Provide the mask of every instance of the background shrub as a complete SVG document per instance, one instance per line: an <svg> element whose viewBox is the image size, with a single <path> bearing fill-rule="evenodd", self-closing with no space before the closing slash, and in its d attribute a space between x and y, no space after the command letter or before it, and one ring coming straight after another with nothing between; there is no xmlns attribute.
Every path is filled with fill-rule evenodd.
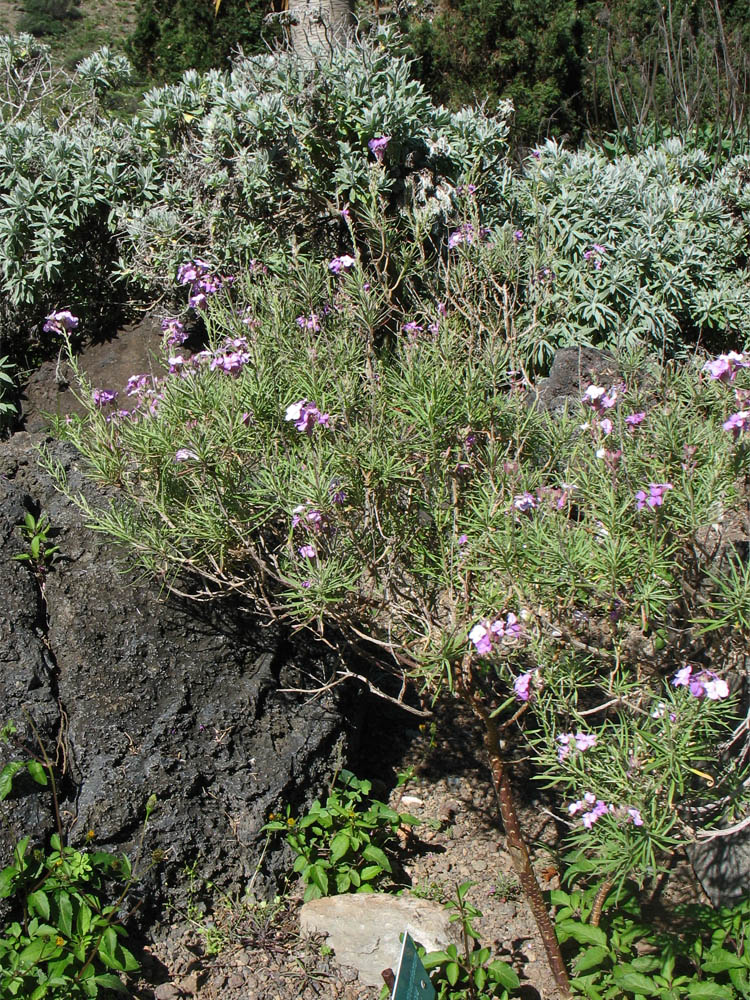
<svg viewBox="0 0 750 1000"><path fill-rule="evenodd" d="M175 81L188 69L203 71L213 68L227 68L231 54L240 46L247 54L263 51L277 36L279 30L272 24L265 26L264 18L274 8L270 0L223 0L217 15L211 2L197 3L192 0L138 0L136 7L136 24L128 43L128 53L137 69L156 80Z"/></svg>

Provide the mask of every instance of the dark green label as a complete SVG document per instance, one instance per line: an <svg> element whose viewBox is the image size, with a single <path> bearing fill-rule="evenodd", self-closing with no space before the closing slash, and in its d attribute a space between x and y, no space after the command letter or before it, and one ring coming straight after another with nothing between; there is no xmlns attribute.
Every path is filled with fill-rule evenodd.
<svg viewBox="0 0 750 1000"><path fill-rule="evenodd" d="M428 975L417 953L414 942L410 935L405 932L403 940L402 951L392 996L392 1000L433 1000L436 994Z"/></svg>

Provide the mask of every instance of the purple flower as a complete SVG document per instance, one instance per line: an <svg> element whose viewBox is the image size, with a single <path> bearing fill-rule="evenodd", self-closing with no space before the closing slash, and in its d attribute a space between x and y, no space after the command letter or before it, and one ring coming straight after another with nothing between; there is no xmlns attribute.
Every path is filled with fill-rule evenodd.
<svg viewBox="0 0 750 1000"><path fill-rule="evenodd" d="M533 671L528 671L515 678L513 686L515 695L517 699L524 702L529 702L531 695L531 683L533 675Z"/></svg>
<svg viewBox="0 0 750 1000"><path fill-rule="evenodd" d="M592 733L585 733L578 731L574 736L577 749L582 752L593 747L596 743L596 735Z"/></svg>
<svg viewBox="0 0 750 1000"><path fill-rule="evenodd" d="M101 408L115 401L118 395L116 391L97 389L92 390L92 397L93 401L97 407Z"/></svg>
<svg viewBox="0 0 750 1000"><path fill-rule="evenodd" d="M285 414L285 420L294 421L296 429L301 432L311 434L314 426L318 424L328 428L330 420L330 414L322 413L315 404L304 400L300 400L287 407Z"/></svg>
<svg viewBox="0 0 750 1000"><path fill-rule="evenodd" d="M481 226L478 232L471 223L465 223L448 235L448 246L451 250L462 243L472 244L479 239L484 238L489 235L489 230Z"/></svg>
<svg viewBox="0 0 750 1000"><path fill-rule="evenodd" d="M185 359L180 355L176 355L174 356L170 356L167 360L170 374L174 374L180 372L186 363Z"/></svg>
<svg viewBox="0 0 750 1000"><path fill-rule="evenodd" d="M722 425L724 430L732 433L735 439L739 437L740 433L746 431L750 428L750 410L743 410L731 415Z"/></svg>
<svg viewBox="0 0 750 1000"><path fill-rule="evenodd" d="M332 504L343 505L346 501L346 493L342 488L341 480L335 479L331 481L329 488L329 493Z"/></svg>
<svg viewBox="0 0 750 1000"><path fill-rule="evenodd" d="M625 416L625 422L629 427L633 428L638 425L644 420L646 416L646 412L639 412L632 414Z"/></svg>
<svg viewBox="0 0 750 1000"><path fill-rule="evenodd" d="M188 339L188 335L185 333L183 324L176 318L167 318L162 321L161 326L162 331L167 335L167 344L174 346L181 345Z"/></svg>
<svg viewBox="0 0 750 1000"><path fill-rule="evenodd" d="M74 329L79 325L79 319L72 314L68 309L48 314L42 331L62 334Z"/></svg>
<svg viewBox="0 0 750 1000"><path fill-rule="evenodd" d="M609 436L613 430L613 423L609 418L605 418L600 421L598 425L601 430L605 436Z"/></svg>
<svg viewBox="0 0 750 1000"><path fill-rule="evenodd" d="M513 237L516 242L521 242L524 238L524 230L518 229L513 232Z"/></svg>
<svg viewBox="0 0 750 1000"><path fill-rule="evenodd" d="M196 460L200 457L195 452L187 448L182 448L177 450L174 456L173 461L178 463L192 460Z"/></svg>
<svg viewBox="0 0 750 1000"><path fill-rule="evenodd" d="M558 749L558 760L561 762L565 760L574 748L580 752L584 752L592 747L596 744L596 735L585 733L578 731L575 735L571 733L563 733L557 737L557 741L560 745Z"/></svg>
<svg viewBox="0 0 750 1000"><path fill-rule="evenodd" d="M307 544L299 547L298 549L299 555L303 558L312 559L316 557L316 552L315 548L311 545Z"/></svg>
<svg viewBox="0 0 750 1000"><path fill-rule="evenodd" d="M666 492L673 489L672 483L650 483L648 496L643 490L637 492L636 497L636 505L638 510L642 510L646 505L652 509L660 507L663 503Z"/></svg>
<svg viewBox="0 0 750 1000"><path fill-rule="evenodd" d="M604 801L597 799L595 804L591 810L582 814L581 819L584 827L590 830L594 824L603 816L610 812L614 811L613 805L607 805Z"/></svg>
<svg viewBox="0 0 750 1000"><path fill-rule="evenodd" d="M688 688L691 695L699 699L705 697L711 700L722 700L730 695L727 683L714 672L704 669L694 674L692 666L688 664L677 672L672 680L673 686L683 686Z"/></svg>
<svg viewBox="0 0 750 1000"><path fill-rule="evenodd" d="M207 295L201 291L198 292L191 295L188 300L188 306L198 311L204 308L207 302Z"/></svg>
<svg viewBox="0 0 750 1000"><path fill-rule="evenodd" d="M185 263L178 268L177 277L177 282L182 285L194 283L208 271L209 267L204 261L197 260Z"/></svg>
<svg viewBox="0 0 750 1000"><path fill-rule="evenodd" d="M415 321L410 321L402 325L402 330L411 340L415 340L421 332L422 333L424 328Z"/></svg>
<svg viewBox="0 0 750 1000"><path fill-rule="evenodd" d="M145 388L149 380L150 376L145 374L133 375L128 380L125 391L127 396L139 395Z"/></svg>
<svg viewBox="0 0 750 1000"><path fill-rule="evenodd" d="M643 826L643 820L641 814L639 810L633 807L627 807L627 813L631 820L634 826Z"/></svg>
<svg viewBox="0 0 750 1000"><path fill-rule="evenodd" d="M368 147L379 163L383 163L384 159L385 151L391 139L391 136L382 136L368 140Z"/></svg>
<svg viewBox="0 0 750 1000"><path fill-rule="evenodd" d="M351 268L355 266L356 262L355 258L347 254L333 258L329 263L329 269L336 274Z"/></svg>
<svg viewBox="0 0 750 1000"><path fill-rule="evenodd" d="M686 666L677 671L672 681L673 686L688 686L692 672L692 666L686 664Z"/></svg>
<svg viewBox="0 0 750 1000"><path fill-rule="evenodd" d="M316 333L320 331L321 327L319 316L315 312L311 312L309 316L300 315L296 319L297 325L302 329Z"/></svg>
<svg viewBox="0 0 750 1000"><path fill-rule="evenodd" d="M583 403L590 406L595 410L600 412L604 410L610 409L616 405L618 394L616 388L612 388L608 391L602 387L594 385L590 385L583 394Z"/></svg>
<svg viewBox="0 0 750 1000"><path fill-rule="evenodd" d="M709 376L714 379L727 382L733 381L739 368L750 366L750 360L744 355L733 351L719 356L714 360L708 362L704 365L702 370L708 372Z"/></svg>
<svg viewBox="0 0 750 1000"><path fill-rule="evenodd" d="M348 202L346 202L340 212L341 217L345 222L349 222L351 219L350 207Z"/></svg>
<svg viewBox="0 0 750 1000"><path fill-rule="evenodd" d="M597 243L593 243L590 249L584 252L583 256L585 260L593 260L595 269L600 270L602 266L602 255L606 254L606 247Z"/></svg>
<svg viewBox="0 0 750 1000"><path fill-rule="evenodd" d="M468 543L468 537L465 533L458 536L457 543L460 547Z"/></svg>
<svg viewBox="0 0 750 1000"><path fill-rule="evenodd" d="M528 492L524 492L515 496L513 500L513 507L520 512L527 513L533 511L538 505L538 500L534 495Z"/></svg>
<svg viewBox="0 0 750 1000"><path fill-rule="evenodd" d="M492 650L491 634L488 627L483 623L479 623L473 627L469 633L469 638L475 646L477 653L481 656L488 655Z"/></svg>

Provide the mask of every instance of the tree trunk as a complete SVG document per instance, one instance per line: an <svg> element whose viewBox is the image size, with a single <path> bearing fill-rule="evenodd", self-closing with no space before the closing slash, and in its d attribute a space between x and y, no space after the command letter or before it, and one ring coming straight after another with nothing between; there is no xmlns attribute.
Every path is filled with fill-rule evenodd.
<svg viewBox="0 0 750 1000"><path fill-rule="evenodd" d="M288 10L290 21L290 38L293 51L307 61L313 61L315 50L322 50L329 53L338 45L345 44L351 35L353 24L353 17L351 0L288 0Z"/></svg>

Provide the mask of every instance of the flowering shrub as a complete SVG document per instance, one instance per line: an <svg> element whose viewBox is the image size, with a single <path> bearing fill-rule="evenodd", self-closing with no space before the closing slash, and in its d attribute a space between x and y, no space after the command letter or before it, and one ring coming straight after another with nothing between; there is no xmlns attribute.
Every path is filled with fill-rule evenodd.
<svg viewBox="0 0 750 1000"><path fill-rule="evenodd" d="M723 427L736 399L750 388L744 354L737 353L731 382L713 362L663 366L624 359L621 380L584 387L564 415L552 416L532 406L512 367L514 345L495 326L476 336L464 302L446 293L441 309L423 300L418 315L437 318L429 332L402 333L381 349L371 337L383 298L375 268L332 274L326 260L299 263L283 280L259 271L222 285L201 306L209 337L206 347L189 358L168 355L156 381L134 378L135 403L119 414L105 392L86 388L90 415L60 428L88 457L97 476L125 487L112 507L86 513L95 525L130 545L136 561L178 589L185 572L202 576L207 593L231 588L299 621L336 623L356 643L370 637L431 692L446 684L525 734L542 777L560 791L560 813L579 864L612 881L649 878L676 846L743 806L741 757L726 755L738 717L736 671L750 618L745 571L723 532L743 504L750 449ZM200 280L193 263L180 270L181 282ZM314 327L298 324L310 311L325 319Z"/></svg>

